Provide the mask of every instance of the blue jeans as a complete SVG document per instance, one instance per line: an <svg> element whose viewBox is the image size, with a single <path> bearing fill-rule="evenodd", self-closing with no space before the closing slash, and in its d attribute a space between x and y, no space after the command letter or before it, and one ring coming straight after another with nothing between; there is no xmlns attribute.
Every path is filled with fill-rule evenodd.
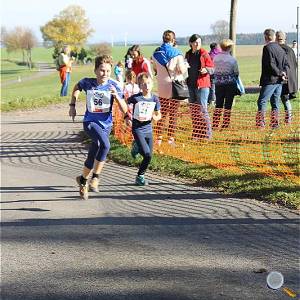
<svg viewBox="0 0 300 300"><path fill-rule="evenodd" d="M206 138L210 139L212 136L212 132L210 119L208 111L208 99L210 88L193 88L189 87L190 96L189 101L193 127L193 138L197 139L198 138Z"/></svg>
<svg viewBox="0 0 300 300"><path fill-rule="evenodd" d="M211 83L211 87L210 88L208 100L209 104L213 104L211 103L216 101L215 88L215 84L213 83Z"/></svg>
<svg viewBox="0 0 300 300"><path fill-rule="evenodd" d="M83 122L83 126L84 130L88 135L91 138L92 142L89 149L87 158L84 164L88 169L93 169L94 161L95 159L101 162L101 161L105 161L108 153L110 149L110 144L109 137L111 130L112 127L104 128L102 127L98 124L94 122Z"/></svg>
<svg viewBox="0 0 300 300"><path fill-rule="evenodd" d="M60 95L61 96L67 96L68 88L70 80L70 72L67 72L66 74L66 78L64 82L62 84Z"/></svg>
<svg viewBox="0 0 300 300"><path fill-rule="evenodd" d="M289 101L288 96L286 97L282 96L281 98L285 111L285 122L286 124L290 124L292 120L292 108L290 100Z"/></svg>
<svg viewBox="0 0 300 300"><path fill-rule="evenodd" d="M262 86L257 103L258 107L258 110L256 118L256 126L261 127L265 127L265 116L267 108L267 102L270 98L271 108L272 108L271 115L271 121L270 126L273 128L277 128L279 125L279 111L280 99L282 88L282 84L270 84L268 85Z"/></svg>
<svg viewBox="0 0 300 300"><path fill-rule="evenodd" d="M137 128L132 130L134 137L135 140L140 150L140 154L144 157L142 161L138 171L138 175L144 175L151 161L152 156L153 144L153 137L152 130L146 131Z"/></svg>

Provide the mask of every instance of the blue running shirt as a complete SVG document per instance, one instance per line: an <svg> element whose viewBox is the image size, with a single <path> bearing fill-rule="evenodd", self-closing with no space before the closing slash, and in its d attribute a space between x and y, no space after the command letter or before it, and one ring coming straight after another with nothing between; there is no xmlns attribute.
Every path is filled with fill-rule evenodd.
<svg viewBox="0 0 300 300"><path fill-rule="evenodd" d="M99 85L96 78L82 78L78 83L78 87L80 91L84 90L86 94L86 111L84 117L83 122L88 122L92 121L99 124L105 128L112 126L112 112L113 98L111 95L110 88L112 84L115 87L120 97L123 98L123 94L121 89L116 80L109 79L104 85Z"/></svg>

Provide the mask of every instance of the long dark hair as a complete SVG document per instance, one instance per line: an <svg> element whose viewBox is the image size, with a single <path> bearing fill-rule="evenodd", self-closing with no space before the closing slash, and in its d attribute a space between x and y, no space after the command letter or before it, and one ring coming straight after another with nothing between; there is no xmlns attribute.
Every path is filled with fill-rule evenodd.
<svg viewBox="0 0 300 300"><path fill-rule="evenodd" d="M198 39L200 38L201 40L201 36L197 34L192 34L194 35L191 35L189 39L189 43L193 43L194 42Z"/></svg>
<svg viewBox="0 0 300 300"><path fill-rule="evenodd" d="M140 45L133 45L130 49L130 51L137 51L140 58L141 55L142 56L141 52Z"/></svg>

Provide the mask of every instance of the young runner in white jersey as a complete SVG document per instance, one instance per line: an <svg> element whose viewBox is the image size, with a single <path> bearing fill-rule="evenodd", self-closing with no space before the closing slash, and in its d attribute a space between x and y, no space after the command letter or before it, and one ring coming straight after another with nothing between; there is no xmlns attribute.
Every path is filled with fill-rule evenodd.
<svg viewBox="0 0 300 300"><path fill-rule="evenodd" d="M129 106L133 104L133 115L131 121L129 116L126 118L128 125L132 125L132 131L136 145L132 150L132 156L135 157L139 152L143 157L143 158L136 177L135 184L142 186L148 183L147 182L144 177L144 176L152 157L153 143L152 120L157 121L161 118L159 98L152 94L153 82L149 73L140 73L137 79L141 92L130 97L129 97L127 102Z"/></svg>

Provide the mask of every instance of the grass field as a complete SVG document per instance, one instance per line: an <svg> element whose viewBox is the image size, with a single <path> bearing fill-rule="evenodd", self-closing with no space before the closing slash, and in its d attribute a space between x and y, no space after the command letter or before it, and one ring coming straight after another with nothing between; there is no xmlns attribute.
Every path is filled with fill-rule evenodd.
<svg viewBox="0 0 300 300"><path fill-rule="evenodd" d="M237 46L237 59L240 67L241 77L246 85L250 84L257 85L259 80L260 72L260 59L262 48L262 46L243 46ZM26 67L18 67L17 72L13 72L13 70L16 70L15 64L10 64L5 60L18 61L22 61L22 56L21 52L16 52L8 54L4 47L1 50L1 81L4 82L9 79L13 78L13 76L18 75L26 76L27 72ZM32 52L32 58L35 63L39 62L43 62L53 64L52 54L53 50L52 48L48 49L44 48L35 48ZM114 61L123 60L125 54L128 49L122 46L115 46L112 53ZM158 46L150 46L142 46L143 55L148 58L151 56L154 50ZM180 46L181 51L184 53L190 48L188 46ZM204 48L209 49L205 45ZM22 72L23 69L24 75Z"/></svg>
<svg viewBox="0 0 300 300"><path fill-rule="evenodd" d="M33 62L37 63L38 62L43 62L52 63L53 61L52 55L53 51L53 48L36 47L38 48L32 48L32 58ZM19 51L8 53L7 52L5 48L1 48L1 58L2 60L6 60L21 61L22 59L22 55L21 51Z"/></svg>
<svg viewBox="0 0 300 300"><path fill-rule="evenodd" d="M22 52L7 53L3 47L1 50L1 81L2 85L1 96L1 107L2 111L19 108L24 109L46 104L49 98L53 99L59 97L60 84L57 72L53 70L53 72L46 76L27 81L23 79L36 75L37 69L28 70L26 67L17 65L14 61L22 61ZM239 46L237 49L237 57L239 64L242 79L245 85L252 85L257 86L260 73L260 58L261 46ZM80 78L93 76L93 65L75 65L71 76L70 89ZM32 54L33 62L37 63L40 62L47 63L54 66L52 56L53 49L39 48L34 48ZM119 60L123 60L124 55L127 49L122 46L115 46L112 53L115 62ZM238 102L242 108L246 107L248 103L254 102L255 96L251 95L247 95L242 97ZM157 46L142 46L143 55L149 58ZM184 54L189 48L186 46L179 46ZM20 79L22 80L16 84L10 84L11 80L16 80ZM157 88L155 83L154 90Z"/></svg>

